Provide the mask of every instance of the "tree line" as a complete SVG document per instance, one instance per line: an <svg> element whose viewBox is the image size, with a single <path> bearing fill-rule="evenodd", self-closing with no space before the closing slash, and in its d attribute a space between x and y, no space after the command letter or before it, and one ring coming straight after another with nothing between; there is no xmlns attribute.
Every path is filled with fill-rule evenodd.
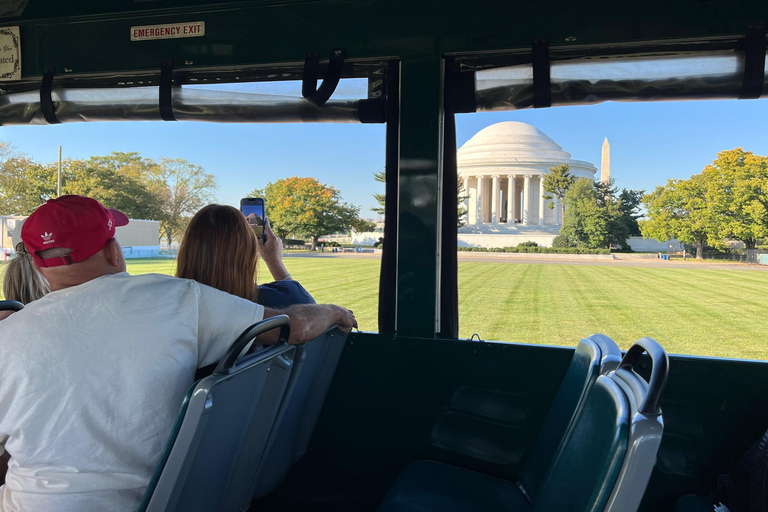
<svg viewBox="0 0 768 512"><path fill-rule="evenodd" d="M189 218L204 205L213 202L217 179L201 167L183 159L162 158L157 161L143 157L137 153L113 152L104 156L92 156L86 159L66 159L62 161L61 195L75 194L93 197L109 207L121 210L130 218L159 220L161 234L169 243L180 238ZM57 196L58 163L41 163L19 153L8 143L0 142L0 213L4 215L29 215L42 203Z"/></svg>
<svg viewBox="0 0 768 512"><path fill-rule="evenodd" d="M119 209L130 218L158 220L162 237L170 244L180 240L191 216L201 208L215 200L216 178L201 167L183 159L162 158L158 161L143 157L138 153L113 152L104 156L92 156L86 159L66 159L62 161L62 195L74 194L92 197L109 207ZM253 190L248 196L266 198L267 215L276 234L284 240L289 236L311 239L314 251L320 236L354 229L359 232L375 230L375 225L360 218L358 207L342 201L340 193L336 188L309 177L291 177L268 183L265 188ZM0 141L0 215L30 215L42 203L57 196L58 163L41 163L21 154L12 145Z"/></svg>
<svg viewBox="0 0 768 512"><path fill-rule="evenodd" d="M647 211L646 218L640 222L640 228L644 237L659 240L677 239L685 243L695 245L697 258L703 258L705 244L722 250L729 241L742 241L747 249L755 249L759 241L768 237L768 157L756 155L741 148L719 152L717 158L700 173L686 180L669 180L665 186L659 186L651 193L642 198Z"/></svg>

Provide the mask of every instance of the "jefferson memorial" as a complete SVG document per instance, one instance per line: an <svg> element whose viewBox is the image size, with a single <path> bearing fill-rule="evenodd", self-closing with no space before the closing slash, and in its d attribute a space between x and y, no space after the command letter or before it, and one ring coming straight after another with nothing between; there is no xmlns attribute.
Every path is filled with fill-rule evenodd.
<svg viewBox="0 0 768 512"><path fill-rule="evenodd" d="M457 157L459 179L463 181L466 213L463 220L465 225L458 230L459 246L499 247L513 246L526 241L535 241L541 246L551 246L552 241L559 233L562 223L559 200L544 198L543 181L550 168L568 163L572 177L595 180L597 169L592 163L575 159L552 139L535 127L521 122L502 122L490 126L477 133L458 150ZM608 181L610 174L610 158L607 138L603 145L601 181ZM554 201L554 208L548 207Z"/></svg>

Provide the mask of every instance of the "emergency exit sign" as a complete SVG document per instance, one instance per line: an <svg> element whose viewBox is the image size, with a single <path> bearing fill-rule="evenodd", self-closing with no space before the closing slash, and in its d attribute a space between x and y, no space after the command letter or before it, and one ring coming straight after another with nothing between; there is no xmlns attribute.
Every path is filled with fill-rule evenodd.
<svg viewBox="0 0 768 512"><path fill-rule="evenodd" d="M205 22L193 22L131 27L130 32L131 41L136 41L166 39L184 38L193 37L200 37L205 35Z"/></svg>

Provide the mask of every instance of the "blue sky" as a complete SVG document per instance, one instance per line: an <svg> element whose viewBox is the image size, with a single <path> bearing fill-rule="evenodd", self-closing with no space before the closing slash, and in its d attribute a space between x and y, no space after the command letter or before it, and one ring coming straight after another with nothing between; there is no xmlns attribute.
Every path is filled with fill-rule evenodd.
<svg viewBox="0 0 768 512"><path fill-rule="evenodd" d="M217 177L219 186L216 195L219 202L235 205L252 190L278 178L295 175L315 177L338 188L346 201L361 206L361 215L372 217L373 193L382 191L384 186L373 181L373 173L383 169L385 132L384 125L334 124L223 124L185 122L124 122L120 123L76 123L53 126L10 126L0 128L1 139L12 143L22 152L41 162L56 161L58 145L62 145L65 158L85 158L114 151L137 152L148 158L184 158L203 167ZM608 103L592 106L564 107L513 112L466 114L457 117L457 134L459 146L483 128L497 122L520 121L532 124L547 134L577 159L590 161L599 167L603 138L608 137L611 147L611 169L619 187L650 190L672 178L688 178L714 159L718 151L739 147L768 156L768 100L757 101L703 101L640 103Z"/></svg>

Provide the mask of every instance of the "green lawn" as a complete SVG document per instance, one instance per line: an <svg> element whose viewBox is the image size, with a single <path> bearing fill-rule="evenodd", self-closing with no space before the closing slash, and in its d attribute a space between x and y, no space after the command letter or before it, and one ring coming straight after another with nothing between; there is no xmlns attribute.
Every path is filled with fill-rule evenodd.
<svg viewBox="0 0 768 512"><path fill-rule="evenodd" d="M606 266L521 264L505 262L459 262L460 334L465 338L477 332L483 339L573 346L580 337L599 331L613 338L624 348L637 338L646 335L657 339L672 353L756 359L768 359L766 328L768 324L768 272L758 272L727 270L612 267ZM295 278L301 281L319 302L333 302L354 309L362 330L376 331L377 324L379 260L343 258L287 258L286 264ZM128 263L128 270L133 274L152 272L173 273L173 260L135 260ZM261 267L260 282L268 277L265 267Z"/></svg>

